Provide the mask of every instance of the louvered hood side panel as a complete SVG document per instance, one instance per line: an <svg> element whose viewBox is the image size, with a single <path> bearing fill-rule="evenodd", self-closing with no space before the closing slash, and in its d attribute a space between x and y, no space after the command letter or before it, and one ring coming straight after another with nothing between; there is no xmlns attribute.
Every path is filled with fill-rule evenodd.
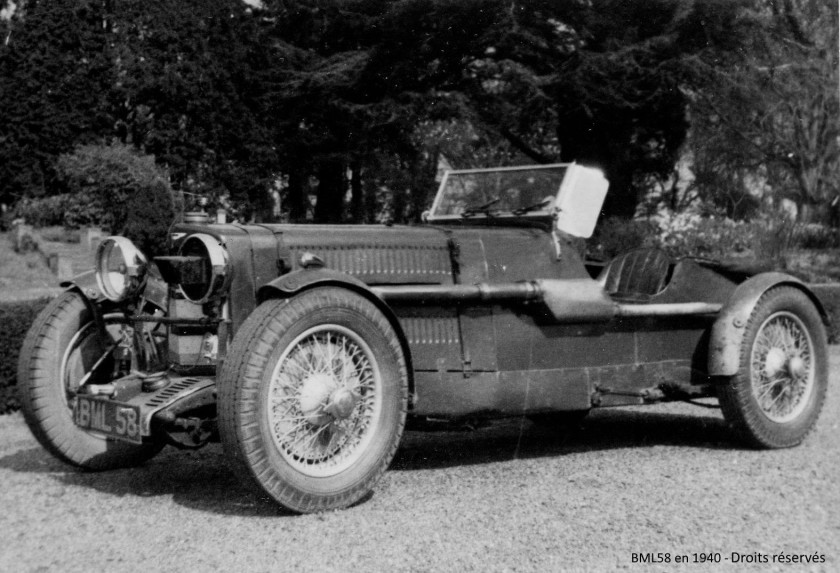
<svg viewBox="0 0 840 573"><path fill-rule="evenodd" d="M374 226L307 226L284 226L278 233L281 237L283 247L289 249L294 269L299 267L299 256L307 251L322 258L328 268L348 273L368 284L452 284L452 266L446 234L438 230L426 228Z"/></svg>

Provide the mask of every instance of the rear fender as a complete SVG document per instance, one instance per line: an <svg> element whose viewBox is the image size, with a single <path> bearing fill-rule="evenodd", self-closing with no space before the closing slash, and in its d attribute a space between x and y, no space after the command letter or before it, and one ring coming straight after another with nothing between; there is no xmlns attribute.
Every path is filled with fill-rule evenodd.
<svg viewBox="0 0 840 573"><path fill-rule="evenodd" d="M746 326L751 315L764 293L773 288L780 286L791 286L799 289L809 297L819 311L824 323L828 325L828 316L820 300L808 288L803 282L787 274L776 272L769 272L754 276L739 285L721 310L712 328L710 340L708 370L709 376L731 376L736 374L740 367L740 354Z"/></svg>
<svg viewBox="0 0 840 573"><path fill-rule="evenodd" d="M384 315L396 332L405 356L409 378L410 403L412 407L416 400L414 384L413 367L408 341L398 319L389 306L364 283L356 278L341 272L324 268L304 269L291 272L275 279L259 288L257 294L257 300L259 304L269 299L280 298L289 298L310 289L323 286L334 286L348 289L370 300Z"/></svg>

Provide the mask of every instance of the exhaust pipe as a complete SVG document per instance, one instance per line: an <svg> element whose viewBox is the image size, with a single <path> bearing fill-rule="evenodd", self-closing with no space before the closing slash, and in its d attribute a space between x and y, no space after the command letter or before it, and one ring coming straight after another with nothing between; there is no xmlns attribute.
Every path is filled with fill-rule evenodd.
<svg viewBox="0 0 840 573"><path fill-rule="evenodd" d="M542 300L540 291L534 282L519 282L495 284L483 283L471 285L402 285L373 287L372 290L385 301L392 304L403 304L407 303L420 304L451 303L455 304L478 303L503 303L518 304Z"/></svg>
<svg viewBox="0 0 840 573"><path fill-rule="evenodd" d="M588 279L544 279L511 283L459 285L383 285L372 287L372 291L386 302L393 305L431 305L496 304L513 305L542 303L549 317L559 323L596 323L609 321L616 317L659 317L716 315L722 308L722 304L697 302L685 303L623 304L613 301L598 282Z"/></svg>

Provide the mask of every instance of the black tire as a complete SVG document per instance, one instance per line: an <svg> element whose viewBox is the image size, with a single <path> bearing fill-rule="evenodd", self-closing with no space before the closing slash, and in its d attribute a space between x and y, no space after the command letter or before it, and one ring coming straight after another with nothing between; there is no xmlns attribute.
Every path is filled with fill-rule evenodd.
<svg viewBox="0 0 840 573"><path fill-rule="evenodd" d="M242 325L229 350L219 378L219 425L223 447L240 479L294 512L307 513L348 507L362 499L374 487L396 452L405 424L408 399L407 364L397 334L382 313L366 298L341 288L316 288L287 300L270 300L260 305Z"/></svg>
<svg viewBox="0 0 840 573"><path fill-rule="evenodd" d="M24 340L18 364L17 384L25 421L41 445L57 458L71 465L90 470L106 470L139 465L159 452L163 443L134 444L108 439L77 427L72 420L73 391L71 378L81 378L81 373L86 372L107 347L98 334L90 311L78 293L68 291L55 298L37 317Z"/></svg>
<svg viewBox="0 0 840 573"><path fill-rule="evenodd" d="M825 401L828 379L827 337L819 312L806 294L794 287L777 287L766 292L759 301L747 322L740 352L740 368L738 373L717 389L724 417L745 443L758 448L781 448L795 446L802 442L815 425Z"/></svg>

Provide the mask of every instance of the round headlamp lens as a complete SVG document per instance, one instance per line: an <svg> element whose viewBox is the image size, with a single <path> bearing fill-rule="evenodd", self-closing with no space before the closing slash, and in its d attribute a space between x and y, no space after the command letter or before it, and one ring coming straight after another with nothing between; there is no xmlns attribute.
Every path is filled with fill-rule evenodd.
<svg viewBox="0 0 840 573"><path fill-rule="evenodd" d="M96 257L96 277L98 285L105 297L116 302L124 300L141 290L145 282L147 259L139 249L129 240L123 237L108 237L99 246Z"/></svg>
<svg viewBox="0 0 840 573"><path fill-rule="evenodd" d="M192 273L189 282L183 279L179 289L188 301L201 304L223 295L229 285L231 278L230 266L226 249L220 244L219 240L209 235L198 233L186 238L180 248L179 255L202 260L200 272Z"/></svg>

